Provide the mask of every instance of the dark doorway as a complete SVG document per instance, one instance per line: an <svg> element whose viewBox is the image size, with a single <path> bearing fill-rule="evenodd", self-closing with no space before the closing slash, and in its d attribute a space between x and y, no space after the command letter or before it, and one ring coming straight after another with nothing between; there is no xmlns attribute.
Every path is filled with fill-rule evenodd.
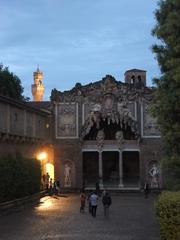
<svg viewBox="0 0 180 240"><path fill-rule="evenodd" d="M84 186L92 186L94 187L96 182L99 180L99 153L97 152L83 152L83 180Z"/></svg>
<svg viewBox="0 0 180 240"><path fill-rule="evenodd" d="M102 153L102 157L103 175L103 182L104 186L117 186L119 183L119 152L115 151L103 151Z"/></svg>
<svg viewBox="0 0 180 240"><path fill-rule="evenodd" d="M130 187L139 186L140 173L139 158L139 152L135 151L126 151L122 153L123 161L123 183L125 187Z"/></svg>

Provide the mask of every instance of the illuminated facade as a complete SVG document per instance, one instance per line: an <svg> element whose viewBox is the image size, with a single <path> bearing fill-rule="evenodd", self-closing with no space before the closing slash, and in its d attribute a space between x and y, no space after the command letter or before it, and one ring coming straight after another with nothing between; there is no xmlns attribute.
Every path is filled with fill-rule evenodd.
<svg viewBox="0 0 180 240"><path fill-rule="evenodd" d="M101 188L106 188L118 190L136 190L141 188L145 181L149 181L151 188L162 188L162 180L160 162L162 154L161 138L158 126L155 119L150 115L150 108L153 97L153 89L146 86L146 71L136 69L132 69L125 72L125 82L118 81L113 77L109 75L105 76L102 80L82 86L79 82L71 90L62 92L54 89L51 95L51 101L41 101L44 87L38 96L37 86L42 86L42 74L38 69L34 74L34 83L32 86L33 102L25 103L24 104L13 101L4 97L0 98L0 154L19 151L24 155L28 157L35 156L41 160L43 173L49 172L51 177L60 179L62 188L66 190L70 190L79 189L83 187L87 189L93 189L98 181Z"/></svg>

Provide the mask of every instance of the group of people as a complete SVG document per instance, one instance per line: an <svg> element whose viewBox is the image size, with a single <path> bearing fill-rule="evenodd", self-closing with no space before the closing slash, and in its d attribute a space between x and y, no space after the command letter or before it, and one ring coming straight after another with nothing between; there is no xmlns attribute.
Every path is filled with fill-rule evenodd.
<svg viewBox="0 0 180 240"><path fill-rule="evenodd" d="M80 208L80 212L85 212L86 199L88 199L87 200L89 204L89 213L94 217L96 217L96 213L98 204L98 201L100 197L96 191L90 193L87 198L86 197L86 195L84 191L82 191L80 196L81 204ZM107 217L109 216L109 208L112 202L110 194L105 190L104 190L102 194L102 202L104 210L104 216Z"/></svg>
<svg viewBox="0 0 180 240"><path fill-rule="evenodd" d="M53 181L53 180L50 176L48 172L47 171L46 176L44 173L43 178L43 189L47 191L49 194L50 195L54 195L52 194L59 195L60 193L61 188L60 184L60 180L57 179Z"/></svg>

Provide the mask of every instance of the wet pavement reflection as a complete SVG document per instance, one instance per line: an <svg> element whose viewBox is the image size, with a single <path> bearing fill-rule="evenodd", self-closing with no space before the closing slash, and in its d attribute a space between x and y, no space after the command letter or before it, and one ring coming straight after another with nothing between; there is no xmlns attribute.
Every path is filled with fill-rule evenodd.
<svg viewBox="0 0 180 240"><path fill-rule="evenodd" d="M0 221L0 240L41 240L56 239L61 240L65 239L72 240L80 239L91 240L102 240L116 239L127 240L159 240L159 232L154 213L154 201L156 197L150 195L150 198L146 199L140 194L133 195L121 194L118 196L112 196L112 205L110 211L110 215L108 219L104 218L103 213L103 208L100 197L97 212L97 217L93 218L88 212L88 204L86 204L85 213L79 213L80 201L80 196L77 194L67 194L60 196L48 196L41 198L39 204L34 206L19 210L6 216L1 216Z"/></svg>
<svg viewBox="0 0 180 240"><path fill-rule="evenodd" d="M50 211L59 209L60 205L61 204L58 204L57 200L60 200L60 197L51 197L48 196L44 197L40 199L40 203L36 206L35 205L35 210L37 213L43 211Z"/></svg>

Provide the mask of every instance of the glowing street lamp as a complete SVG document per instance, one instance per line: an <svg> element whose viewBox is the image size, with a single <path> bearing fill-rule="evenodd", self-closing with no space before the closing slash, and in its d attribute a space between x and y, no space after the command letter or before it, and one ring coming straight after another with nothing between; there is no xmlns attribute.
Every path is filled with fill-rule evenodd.
<svg viewBox="0 0 180 240"><path fill-rule="evenodd" d="M47 157L47 153L46 152L42 152L37 155L37 159L41 161L46 159Z"/></svg>

